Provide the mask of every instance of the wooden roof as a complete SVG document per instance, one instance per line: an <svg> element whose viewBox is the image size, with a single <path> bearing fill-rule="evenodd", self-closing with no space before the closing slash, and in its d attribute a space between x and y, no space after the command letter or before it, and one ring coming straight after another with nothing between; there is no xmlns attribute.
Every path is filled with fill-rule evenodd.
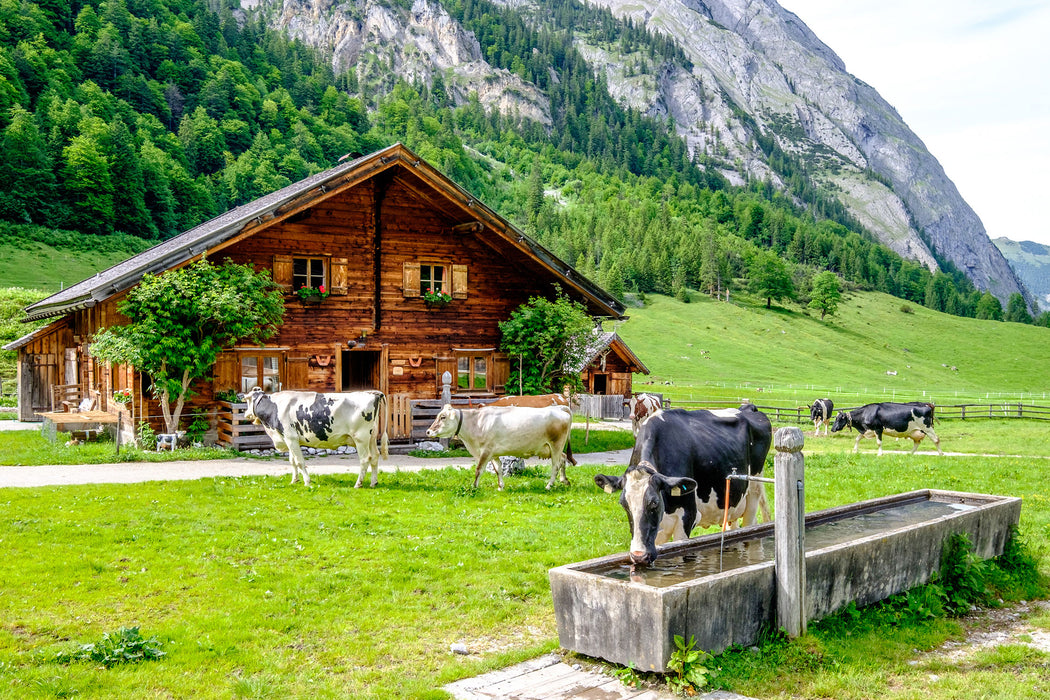
<svg viewBox="0 0 1050 700"><path fill-rule="evenodd" d="M519 250L549 273L561 284L583 299L591 315L623 318L625 309L621 303L420 158L399 143L314 175L225 213L27 307L24 320L28 321L59 316L90 307L137 284L146 273L155 274L187 264L207 254L213 254L269 225L281 221L382 173L388 173L400 183L425 199L448 219L452 225L479 237L488 244L500 250L510 247Z"/></svg>

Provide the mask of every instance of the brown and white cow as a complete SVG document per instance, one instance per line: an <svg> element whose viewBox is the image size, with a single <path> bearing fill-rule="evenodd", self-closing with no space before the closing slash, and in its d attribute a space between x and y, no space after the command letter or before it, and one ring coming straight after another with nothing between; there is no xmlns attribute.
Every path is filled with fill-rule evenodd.
<svg viewBox="0 0 1050 700"><path fill-rule="evenodd" d="M292 470L291 483L295 483L301 471L304 484L309 488L310 480L300 446L334 449L352 442L357 451L360 461L360 472L354 488L360 487L367 469L371 467L371 487L376 486L380 450L377 443L381 412L386 405L386 397L380 391L365 391L345 393L319 393L303 391L283 391L267 394L256 386L246 397L247 404L246 419L262 426L278 451L288 451ZM381 437L381 455L388 458L388 434L384 431Z"/></svg>
<svg viewBox="0 0 1050 700"><path fill-rule="evenodd" d="M551 488L559 476L563 483L569 484L565 471L564 445L568 439L572 421L571 411L565 406L552 406L540 408L526 407L487 407L483 409L455 408L447 403L426 432L429 438L459 438L476 461L474 485L477 489L481 473L490 460L502 456L551 458L551 475L546 488ZM503 488L502 474L497 466L496 471L499 489Z"/></svg>
<svg viewBox="0 0 1050 700"><path fill-rule="evenodd" d="M629 400L630 412L630 418L632 425L632 432L637 437L640 426L646 419L662 409L661 403L659 397L644 393L633 397Z"/></svg>
<svg viewBox="0 0 1050 700"><path fill-rule="evenodd" d="M553 393L540 395L505 395L487 404L482 408L506 406L531 407L563 406L571 408L570 399L563 394ZM567 439L565 445L565 453L567 462L575 467L577 463L572 453L571 439Z"/></svg>

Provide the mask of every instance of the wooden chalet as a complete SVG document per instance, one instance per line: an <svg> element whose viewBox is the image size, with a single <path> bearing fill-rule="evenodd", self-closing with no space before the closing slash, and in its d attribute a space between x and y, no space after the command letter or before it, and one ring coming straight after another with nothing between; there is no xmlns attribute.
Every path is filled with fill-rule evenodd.
<svg viewBox="0 0 1050 700"><path fill-rule="evenodd" d="M581 366L572 369L579 372L584 393L598 395L616 395L628 397L632 394L632 375L636 373L649 375L648 369L615 332L603 332L596 329L593 337L588 344L584 355L585 359Z"/></svg>
<svg viewBox="0 0 1050 700"><path fill-rule="evenodd" d="M79 388L81 396L95 391L104 404L118 389L131 389L134 401L127 407L136 421L145 417L158 425L159 410L148 394L148 379L127 367L106 365L91 358L91 339L99 329L125 321L116 306L144 275L179 268L205 255L217 262L227 258L269 271L286 293L286 316L278 335L266 346L233 347L219 357L212 381L199 381L187 413L215 412L217 391L246 392L258 384L267 390L294 389L322 391L381 390L403 407L409 400L438 398L442 373L449 371L456 397L492 397L508 391L509 359L499 351L499 322L532 296L554 297L556 287L583 304L594 318L624 319L624 306L403 146L397 144L317 174L215 218L26 308L26 320L53 318L53 322L5 347L18 350L20 419L29 421L54 408L55 387ZM617 337L600 363L612 372L595 372L588 385L605 391L630 394L630 373L643 366ZM331 295L308 304L295 290L324 285ZM422 294L430 288L452 296L445 306L428 304Z"/></svg>

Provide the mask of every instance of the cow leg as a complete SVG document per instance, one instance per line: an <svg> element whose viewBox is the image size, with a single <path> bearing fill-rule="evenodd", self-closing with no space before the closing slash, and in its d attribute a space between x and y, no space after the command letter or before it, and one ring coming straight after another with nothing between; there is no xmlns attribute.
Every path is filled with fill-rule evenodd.
<svg viewBox="0 0 1050 700"><path fill-rule="evenodd" d="M554 485L556 480L560 477L560 480L566 485L570 485L565 470L565 465L566 461L564 452L556 452L553 445L549 443L546 446L551 455L551 474L546 488L551 489Z"/></svg>
<svg viewBox="0 0 1050 700"><path fill-rule="evenodd" d="M310 481L301 448L298 442L294 442L288 445L289 453L289 459L293 468L292 478L290 483L293 484L297 481L300 471L302 473L303 481L306 487L310 487Z"/></svg>
<svg viewBox="0 0 1050 700"><path fill-rule="evenodd" d="M944 454L940 447L940 442L939 438L936 434L931 428L927 428L924 432L927 436L928 435L933 442L940 456Z"/></svg>
<svg viewBox="0 0 1050 700"><path fill-rule="evenodd" d="M855 444L853 450L854 453L858 452L860 440L864 437L864 433L860 433L857 438L856 437Z"/></svg>
<svg viewBox="0 0 1050 700"><path fill-rule="evenodd" d="M769 522L769 514L764 485L760 482L749 482L747 491L745 497L745 505L744 510L741 516L744 526L748 526L756 524L757 520L757 514L760 508L763 512L765 522Z"/></svg>
<svg viewBox="0 0 1050 700"><path fill-rule="evenodd" d="M875 435L878 446L877 456L882 456L882 432L877 430Z"/></svg>
<svg viewBox="0 0 1050 700"><path fill-rule="evenodd" d="M481 474L487 466L493 459L493 455L487 451L483 451L478 457L478 461L475 467L475 478L473 486L475 489L478 488ZM497 478L498 486L498 490L503 490L503 482L498 463L493 465Z"/></svg>
<svg viewBox="0 0 1050 700"><path fill-rule="evenodd" d="M358 453L360 461L360 466L359 475L354 487L358 489L362 485L366 472L371 468L371 481L370 486L374 488L377 484L378 463L379 457L374 439L369 435L366 439L361 441L355 440L354 443Z"/></svg>

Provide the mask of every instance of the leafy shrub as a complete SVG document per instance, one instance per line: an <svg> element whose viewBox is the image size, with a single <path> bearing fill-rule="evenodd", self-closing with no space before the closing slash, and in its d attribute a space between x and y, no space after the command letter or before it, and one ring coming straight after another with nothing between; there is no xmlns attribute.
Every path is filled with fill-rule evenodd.
<svg viewBox="0 0 1050 700"><path fill-rule="evenodd" d="M899 309L902 313L907 314L911 314L914 312L912 308L912 307L907 304L902 304Z"/></svg>
<svg viewBox="0 0 1050 700"><path fill-rule="evenodd" d="M197 416L189 425L186 429L186 438L191 445L202 442L204 434L209 430L211 426L209 421L204 416Z"/></svg>
<svg viewBox="0 0 1050 700"><path fill-rule="evenodd" d="M677 693L682 694L686 693L693 694L707 684L709 671L702 663L711 656L703 651L695 648L695 637L691 636L687 644L682 635L675 634L674 639L675 649L666 665L672 672L667 678L668 686Z"/></svg>
<svg viewBox="0 0 1050 700"><path fill-rule="evenodd" d="M126 628L121 627L115 634L105 633L98 642L79 645L76 650L59 652L54 659L59 663L68 664L76 662L87 662L98 663L108 668L121 664L134 663L142 661L158 659L166 655L156 637L142 638L138 627Z"/></svg>
<svg viewBox="0 0 1050 700"><path fill-rule="evenodd" d="M147 421L141 421L138 426L137 431L137 438L139 447L143 449L152 449L156 444L157 434Z"/></svg>

